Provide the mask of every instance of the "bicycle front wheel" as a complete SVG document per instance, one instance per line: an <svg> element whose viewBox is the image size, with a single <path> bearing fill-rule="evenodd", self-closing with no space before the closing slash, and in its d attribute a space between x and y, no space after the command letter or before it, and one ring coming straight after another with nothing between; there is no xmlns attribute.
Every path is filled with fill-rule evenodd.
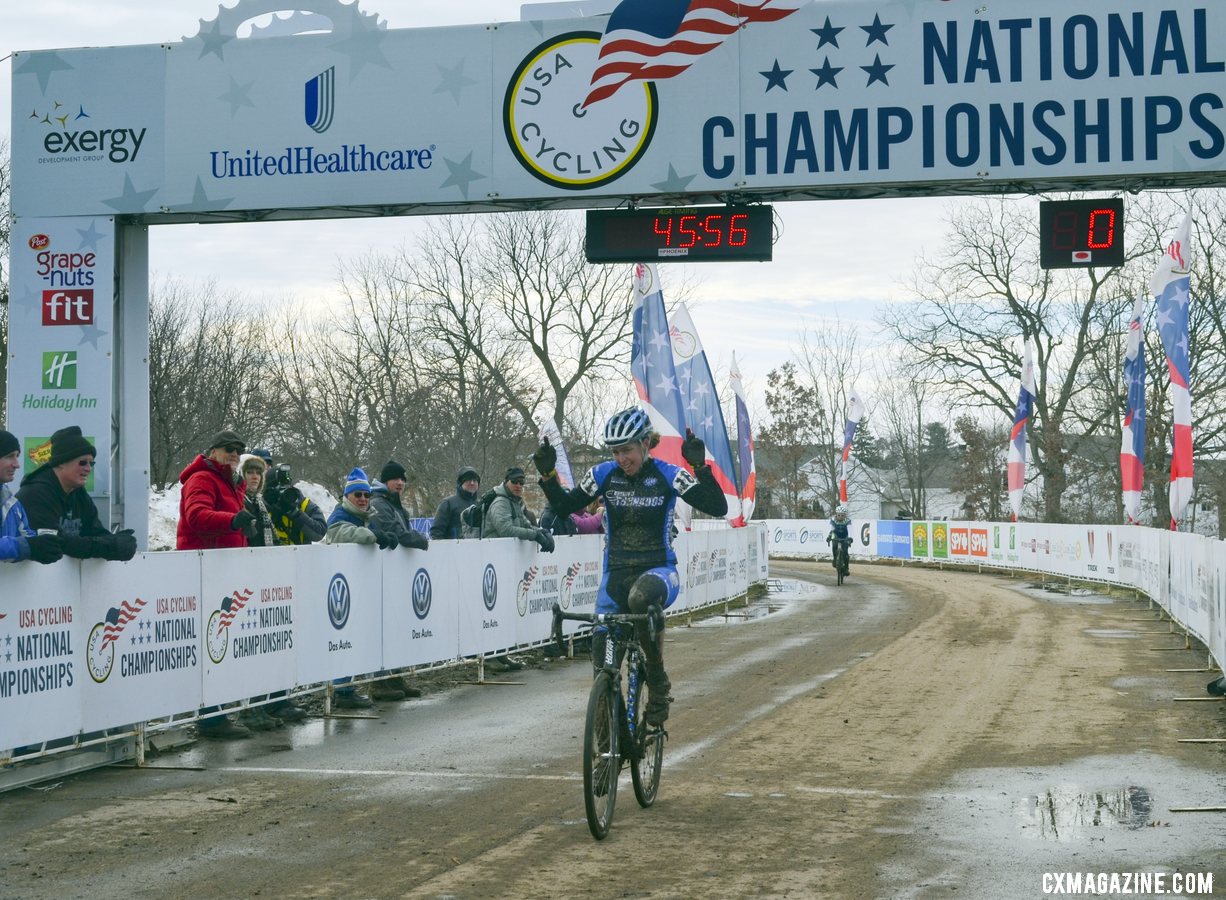
<svg viewBox="0 0 1226 900"><path fill-rule="evenodd" d="M601 840L607 836L613 818L620 766L616 693L608 672L600 672L595 679L590 693L585 726L583 770L585 807L589 828L594 838Z"/></svg>
<svg viewBox="0 0 1226 900"><path fill-rule="evenodd" d="M631 768L632 782L636 799L642 808L647 808L654 804L658 792L665 738L664 729L648 726L645 717L645 712L650 696L645 670L639 669L639 694L636 718L636 751L633 755Z"/></svg>

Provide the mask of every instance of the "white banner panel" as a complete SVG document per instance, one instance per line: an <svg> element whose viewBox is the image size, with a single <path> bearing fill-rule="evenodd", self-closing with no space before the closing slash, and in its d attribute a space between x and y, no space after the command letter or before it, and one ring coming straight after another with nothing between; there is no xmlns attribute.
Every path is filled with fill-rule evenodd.
<svg viewBox="0 0 1226 900"><path fill-rule="evenodd" d="M83 583L90 585L81 602L88 677L81 680L82 724L87 732L146 720L198 708L201 702L204 647L202 626L201 575L195 554L142 553L125 563L92 560L81 563Z"/></svg>
<svg viewBox="0 0 1226 900"><path fill-rule="evenodd" d="M299 564L296 595L302 614L295 633L298 685L378 671L382 666L382 557L388 553L374 545L314 545Z"/></svg>
<svg viewBox="0 0 1226 900"><path fill-rule="evenodd" d="M523 579L530 566L521 564L530 556L522 556L516 544L526 543L510 538L462 541L458 550L471 561L458 567L459 583L459 652L461 656L474 656L513 646L516 641L518 613L518 597Z"/></svg>
<svg viewBox="0 0 1226 900"><path fill-rule="evenodd" d="M555 554L561 573L559 593L559 604L565 612L590 614L596 611L596 601L603 574L603 537L595 535L557 537ZM563 633L568 635L588 626L573 622L563 622Z"/></svg>
<svg viewBox="0 0 1226 900"><path fill-rule="evenodd" d="M1226 541L1213 541L1209 549L1210 564L1212 569L1212 585L1210 601L1210 613L1211 623L1209 645L1212 654L1219 663L1226 662Z"/></svg>
<svg viewBox="0 0 1226 900"><path fill-rule="evenodd" d="M26 475L50 459L50 434L68 425L78 425L98 452L86 490L93 496L110 496L115 228L112 217L56 219L37 218L16 220L12 234L8 358L8 428L21 440L23 470Z"/></svg>
<svg viewBox="0 0 1226 900"><path fill-rule="evenodd" d="M992 191L1007 186L1091 177L1124 187L1147 175L1206 179L1224 168L1226 117L1219 95L1226 52L1226 8L1187 0L1068 4L1057 0L1006 0L982 8L970 4L842 1L807 4L776 22L749 22L707 53L687 57L673 75L591 91L607 17L408 30L380 30L375 16L339 15L330 34L237 40L238 25L250 12L220 8L216 20L183 22L196 35L177 45L17 53L13 64L13 184L16 215L233 214L252 209L400 209L549 200L579 206L613 205L629 195L641 200L764 192L778 197L866 192Z"/></svg>
<svg viewBox="0 0 1226 900"><path fill-rule="evenodd" d="M75 561L65 560L49 566L30 564L5 564L0 567L0 677L0 749L9 750L29 743L76 734L81 730L81 682L88 679L85 650L88 628L80 603L80 565Z"/></svg>
<svg viewBox="0 0 1226 900"><path fill-rule="evenodd" d="M301 652L303 620L309 617L309 600L305 597L307 560L322 555L299 547L226 549L198 553L201 569L203 701L208 706L257 696L294 685Z"/></svg>
<svg viewBox="0 0 1226 900"><path fill-rule="evenodd" d="M457 659L459 640L459 602L462 595L455 549L432 544L432 549L426 551L398 549L383 556L383 648L383 664L387 669L423 665Z"/></svg>

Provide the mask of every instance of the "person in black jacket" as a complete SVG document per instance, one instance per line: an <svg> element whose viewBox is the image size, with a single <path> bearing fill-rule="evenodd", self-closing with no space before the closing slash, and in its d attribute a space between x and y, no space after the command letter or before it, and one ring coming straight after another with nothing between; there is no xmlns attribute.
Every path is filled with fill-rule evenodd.
<svg viewBox="0 0 1226 900"><path fill-rule="evenodd" d="M65 556L80 559L130 560L136 552L136 541L131 530L113 534L101 524L96 506L84 488L93 469L97 451L83 436L79 426L71 426L55 432L50 439L51 455L48 461L23 478L17 498L25 509L32 529L53 529L58 532Z"/></svg>
<svg viewBox="0 0 1226 900"><path fill-rule="evenodd" d="M413 529L409 522L409 517L402 504L402 492L406 482L406 469L394 460L388 462L381 471L380 476L372 485L370 508L373 512L372 523L379 530L395 535L402 547L424 550L429 546L425 535Z"/></svg>
<svg viewBox="0 0 1226 900"><path fill-rule="evenodd" d="M459 516L466 508L476 502L480 484L480 474L469 465L461 468L457 474L456 481L457 486L455 494L443 500L436 512L430 532L430 539L458 539L462 537L462 524Z"/></svg>

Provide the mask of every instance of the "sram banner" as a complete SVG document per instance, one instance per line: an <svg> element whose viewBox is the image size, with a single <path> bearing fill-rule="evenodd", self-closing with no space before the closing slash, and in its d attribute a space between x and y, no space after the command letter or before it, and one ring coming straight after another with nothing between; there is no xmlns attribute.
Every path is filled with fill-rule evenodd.
<svg viewBox="0 0 1226 900"><path fill-rule="evenodd" d="M614 206L630 195L641 202L765 194L773 198L989 191L1068 178L1127 188L1146 176L1199 184L1224 167L1226 124L1220 85L1226 68L1226 11L1220 3L1132 0L1111 3L1005 0L992 4L777 0L741 4L735 29L709 4L675 4L662 14L644 3L620 5L613 16L394 31L354 8L333 19L331 32L263 39L237 38L241 24L263 11L261 3L219 8L215 20L184 20L187 41L134 47L18 52L13 64L13 208L18 216L136 215L155 222L227 217L265 209L285 217L348 214L363 206L405 211L486 208L543 200L579 207ZM671 49L667 67L640 48L663 44Z"/></svg>

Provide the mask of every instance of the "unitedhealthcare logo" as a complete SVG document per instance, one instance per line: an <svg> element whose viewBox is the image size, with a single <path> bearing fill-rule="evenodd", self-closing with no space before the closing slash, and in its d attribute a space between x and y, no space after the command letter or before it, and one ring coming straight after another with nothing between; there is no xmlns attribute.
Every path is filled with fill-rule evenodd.
<svg viewBox="0 0 1226 900"><path fill-rule="evenodd" d="M304 115L306 124L318 133L325 133L332 124L335 107L335 67L331 67L305 83L305 94Z"/></svg>

